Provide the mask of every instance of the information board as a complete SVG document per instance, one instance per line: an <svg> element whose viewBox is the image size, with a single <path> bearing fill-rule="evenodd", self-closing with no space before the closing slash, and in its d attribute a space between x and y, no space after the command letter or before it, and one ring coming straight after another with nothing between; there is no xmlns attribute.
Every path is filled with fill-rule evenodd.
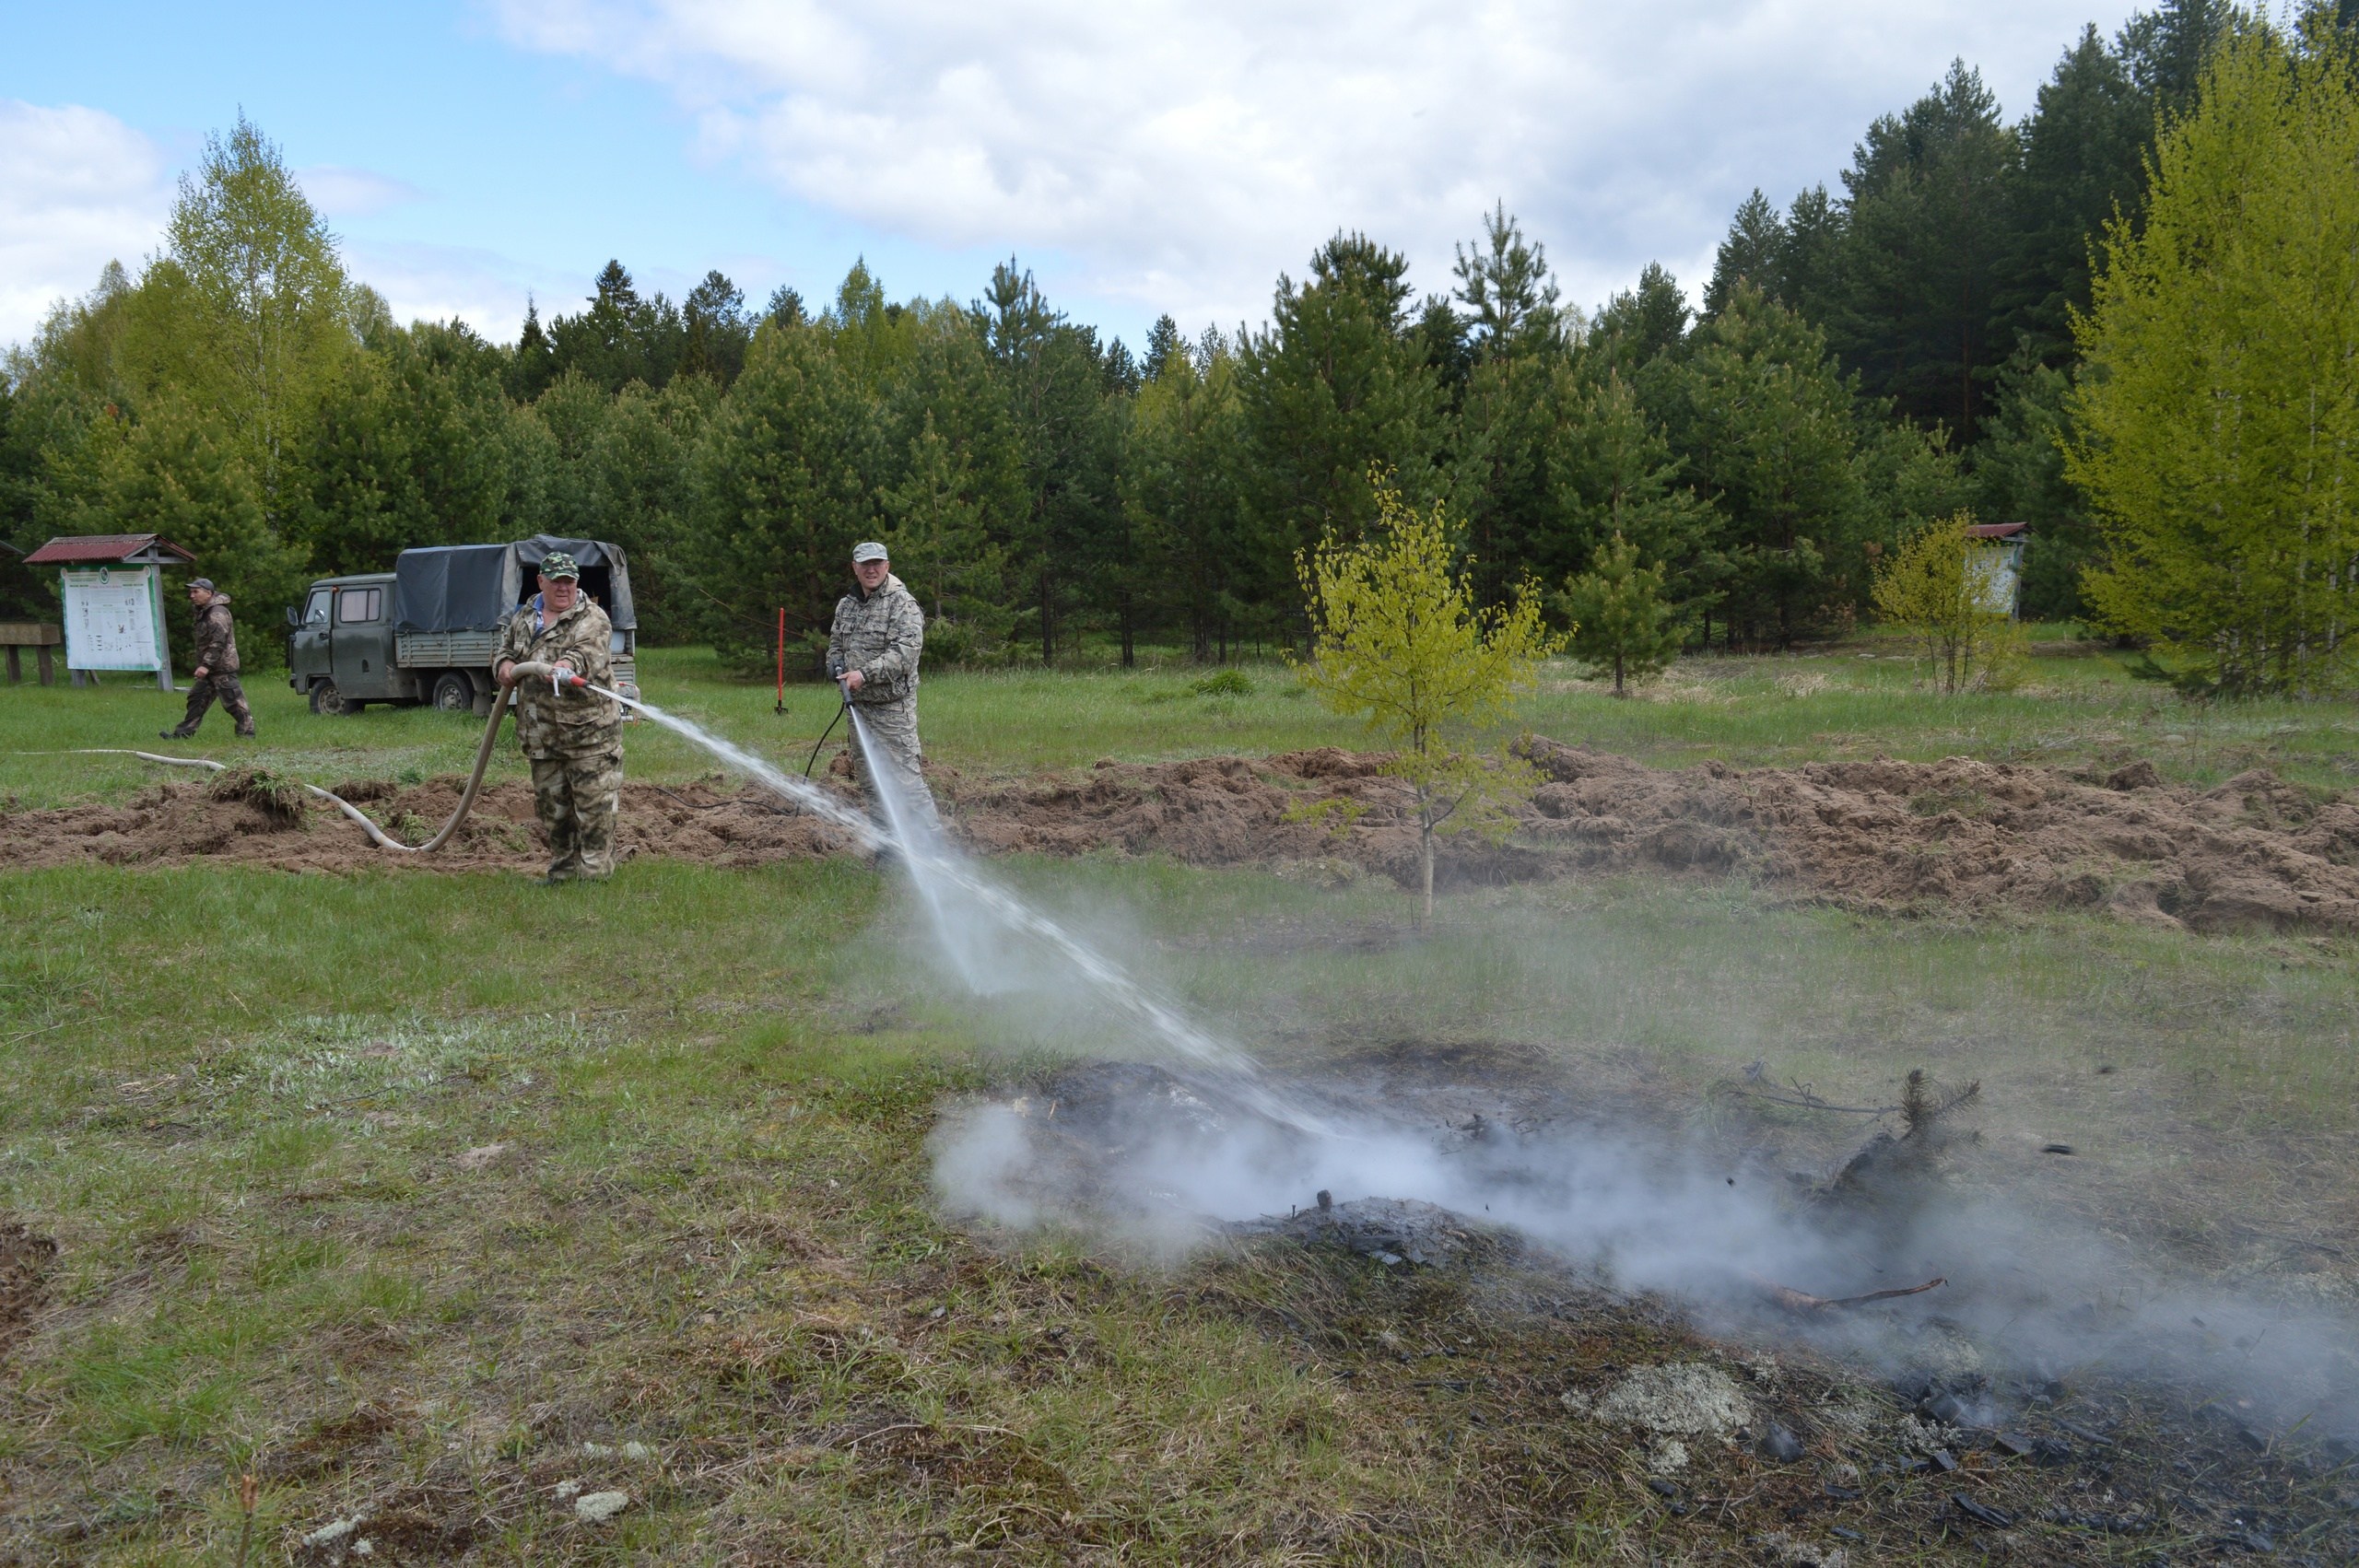
<svg viewBox="0 0 2359 1568"><path fill-rule="evenodd" d="M149 575L157 568L114 567L63 571L66 663L69 670L158 671L159 645Z"/></svg>

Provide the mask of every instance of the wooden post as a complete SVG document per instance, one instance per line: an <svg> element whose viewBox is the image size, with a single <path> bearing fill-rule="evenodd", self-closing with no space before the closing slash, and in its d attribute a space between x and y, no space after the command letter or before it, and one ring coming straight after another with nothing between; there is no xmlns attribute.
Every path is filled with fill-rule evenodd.
<svg viewBox="0 0 2359 1568"><path fill-rule="evenodd" d="M175 691L169 645L162 583L162 565L147 567L158 659L158 683L162 691L169 693Z"/></svg>
<svg viewBox="0 0 2359 1568"><path fill-rule="evenodd" d="M0 645L6 649L6 681L10 685L22 684L21 649L31 646L36 649L41 685L51 685L53 677L51 649L63 641L62 628L54 624L33 622L0 622Z"/></svg>

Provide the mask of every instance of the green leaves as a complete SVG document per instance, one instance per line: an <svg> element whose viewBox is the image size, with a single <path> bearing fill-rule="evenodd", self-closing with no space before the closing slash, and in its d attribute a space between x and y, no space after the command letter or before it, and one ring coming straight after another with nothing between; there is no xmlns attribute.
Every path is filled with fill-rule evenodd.
<svg viewBox="0 0 2359 1568"><path fill-rule="evenodd" d="M1940 691L1953 695L1961 690L1978 666L1988 666L2003 649L2011 624L2009 615L1986 605L1986 578L1977 553L1983 548L1968 533L1974 515L1962 511L1927 525L1905 542L1878 568L1873 587L1874 606L1885 620L1914 634L1924 643Z"/></svg>
<svg viewBox="0 0 2359 1568"><path fill-rule="evenodd" d="M2119 220L2109 228L2092 310L2074 323L2086 365L2068 404L2076 425L2066 472L2092 496L2107 556L2083 579L2084 595L2107 626L2150 641L2160 655L2223 691L2322 694L2348 682L2359 614L2359 102L2347 41L2323 29L2295 40L2259 31L2234 39L2213 57L2195 111L2167 123L2155 152L2153 197L2142 228Z"/></svg>
<svg viewBox="0 0 2359 1568"><path fill-rule="evenodd" d="M1502 835L1512 822L1505 807L1532 783L1530 766L1502 752L1489 756L1457 750L1454 743L1510 716L1516 698L1530 687L1537 663L1561 644L1543 626L1536 595L1527 585L1508 606L1478 610L1469 579L1459 568L1447 514L1440 502L1417 510L1379 472L1367 480L1377 503L1376 526L1365 541L1354 544L1331 535L1297 561L1313 623L1311 658L1300 671L1305 685L1335 712L1365 720L1372 735L1395 752L1382 770L1410 785L1417 805L1426 916L1432 915L1433 836L1470 828Z"/></svg>

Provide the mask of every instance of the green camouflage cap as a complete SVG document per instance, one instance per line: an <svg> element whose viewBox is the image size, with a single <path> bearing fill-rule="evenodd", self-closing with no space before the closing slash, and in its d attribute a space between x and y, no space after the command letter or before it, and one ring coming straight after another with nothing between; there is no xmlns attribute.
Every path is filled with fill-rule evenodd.
<svg viewBox="0 0 2359 1568"><path fill-rule="evenodd" d="M543 558L538 568L539 575L548 579L580 579L581 571L573 556L566 552L551 552Z"/></svg>

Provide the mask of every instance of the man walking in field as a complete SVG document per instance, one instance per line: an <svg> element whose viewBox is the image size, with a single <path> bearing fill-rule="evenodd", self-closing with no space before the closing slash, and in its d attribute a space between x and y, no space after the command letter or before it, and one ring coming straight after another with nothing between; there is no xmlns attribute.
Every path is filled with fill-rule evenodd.
<svg viewBox="0 0 2359 1568"><path fill-rule="evenodd" d="M217 589L209 579L200 578L190 580L186 590L194 613L195 664L183 720L176 728L159 732L160 738L174 740L193 737L217 696L233 720L237 737L254 737L255 723L239 679L240 663L235 643L229 597Z"/></svg>
<svg viewBox="0 0 2359 1568"><path fill-rule="evenodd" d="M602 880L613 874L614 839L623 765L618 704L572 685L568 676L610 686L612 629L607 615L580 590L578 566L569 554L552 551L539 565L537 596L510 617L494 658L494 673L503 691L518 689L518 728L524 754L530 761L536 814L548 837L553 858L545 881L551 885L578 879Z"/></svg>
<svg viewBox="0 0 2359 1568"><path fill-rule="evenodd" d="M877 761L891 772L900 798L918 823L930 827L937 821L934 804L922 775L915 698L923 638L923 613L902 581L891 573L886 547L877 542L857 544L851 555L855 589L842 597L835 611L828 649L828 669L840 682L848 702L881 755ZM860 745L854 744L851 755L879 826L892 826Z"/></svg>

